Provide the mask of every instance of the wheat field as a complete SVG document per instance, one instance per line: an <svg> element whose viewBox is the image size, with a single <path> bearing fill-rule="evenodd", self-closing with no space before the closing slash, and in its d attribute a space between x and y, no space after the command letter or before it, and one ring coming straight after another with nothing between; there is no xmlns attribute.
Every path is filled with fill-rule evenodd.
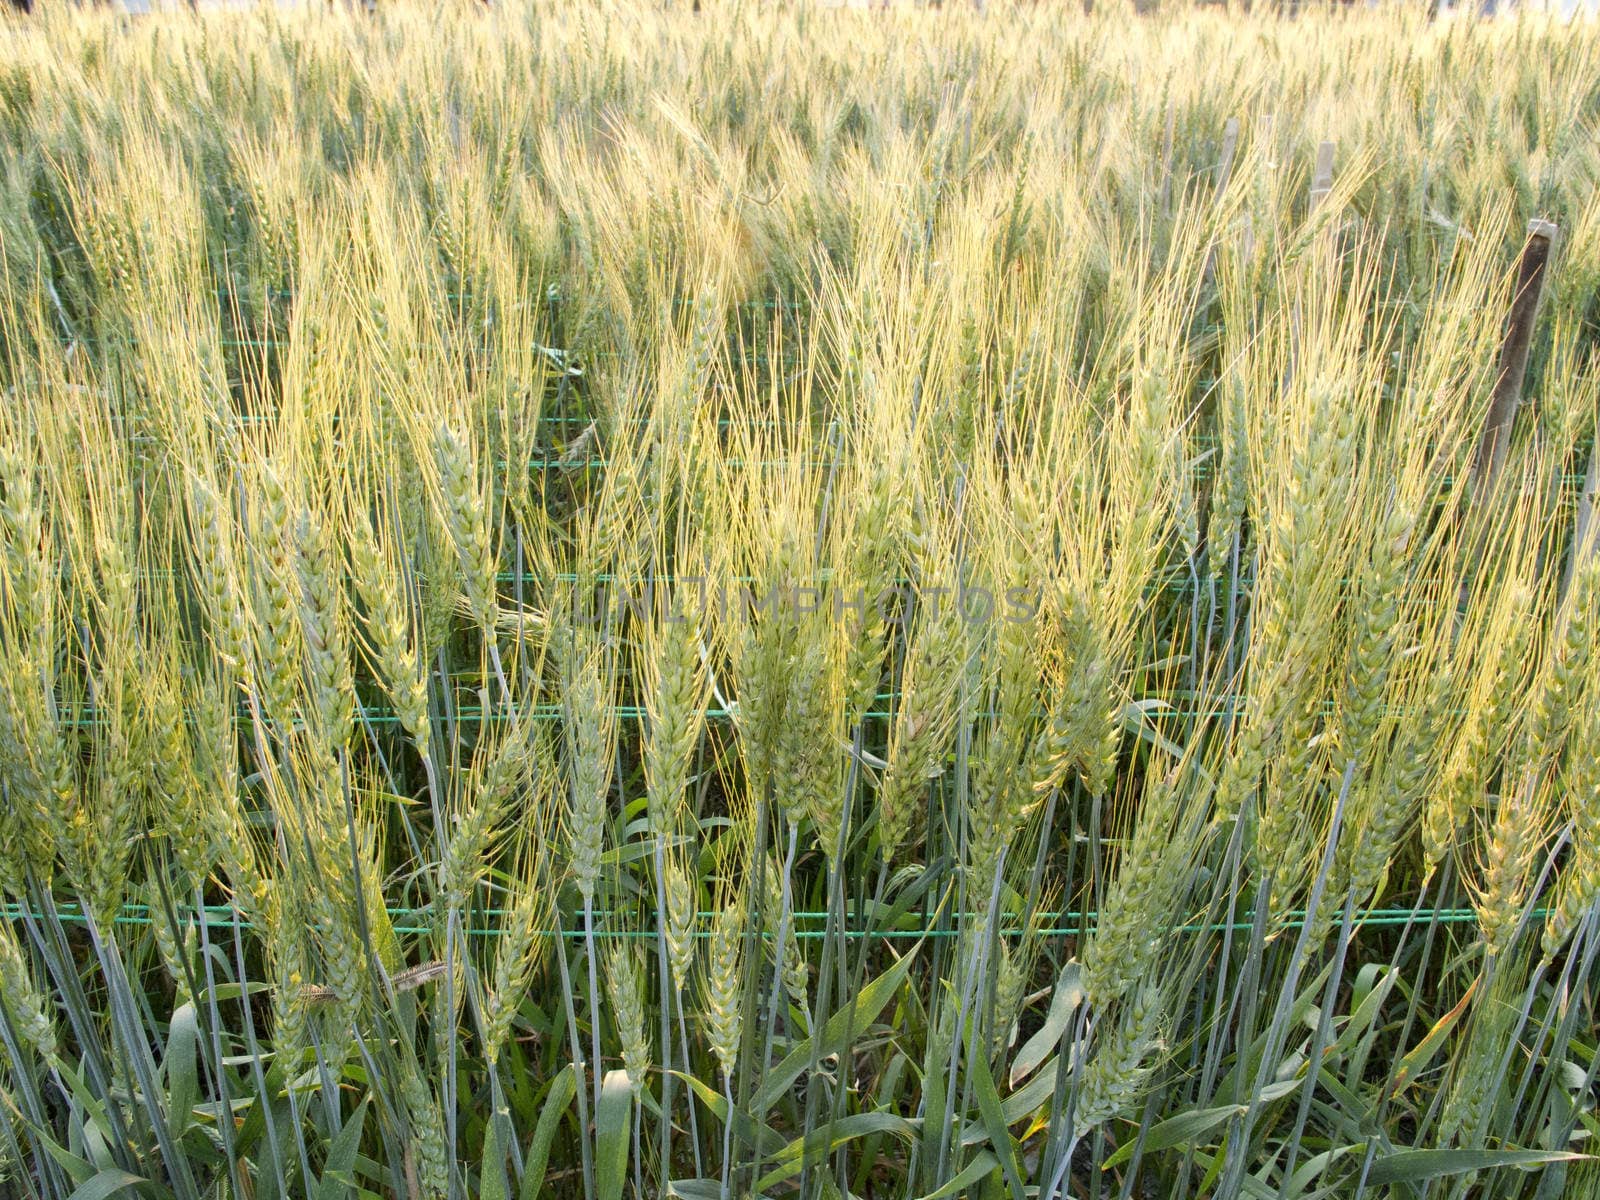
<svg viewBox="0 0 1600 1200"><path fill-rule="evenodd" d="M494 5L399 3L128 16L62 3L0 26L0 1196L22 1200L971 1198L1594 1197L1600 971L1600 566L1593 515L1600 331L1600 27L1533 14L1433 22L1410 6L1275 12L1034 4L870 12L781 3L512 0Z"/></svg>

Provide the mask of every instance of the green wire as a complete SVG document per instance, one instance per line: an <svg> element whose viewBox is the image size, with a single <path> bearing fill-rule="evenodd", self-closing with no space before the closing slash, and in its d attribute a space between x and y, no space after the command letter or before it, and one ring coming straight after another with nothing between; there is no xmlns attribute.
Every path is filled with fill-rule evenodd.
<svg viewBox="0 0 1600 1200"><path fill-rule="evenodd" d="M1077 924L1053 924L1036 931L1042 936L1080 936L1091 931L1099 916L1094 912L1057 911L1038 914L1051 922L1069 921ZM840 929L837 935L849 939L886 940L957 937L959 930L920 928L889 930ZM1421 918L1413 909L1374 908L1359 910L1352 917L1353 924L1364 926L1398 926ZM206 906L198 910L182 907L179 912L204 912L206 928L256 928L248 919L239 919L231 906ZM1233 922L1174 926L1171 932L1200 933L1247 930L1254 927L1251 919ZM153 924L148 905L126 904L113 923L136 926ZM1471 909L1449 909L1428 913L1427 921L1458 925L1477 921L1477 913ZM600 939L656 939L660 934L650 930L596 930L594 936ZM1273 927L1296 928L1305 926L1305 910L1295 909ZM392 907L385 909L389 917L415 918L429 910L423 908ZM550 930L537 930L535 936L580 939L585 936L582 930ZM466 934L473 937L495 937L505 933L500 927L467 927ZM393 933L418 935L433 931L429 925L393 925ZM74 923L86 923L85 914L70 910L57 912L58 919ZM828 936L825 930L792 930L796 938L806 940ZM24 915L21 905L6 904L3 911L7 920L16 921ZM828 913L810 911L793 913L795 920L825 920ZM1002 927L1001 934L1016 935L1026 931L1021 926ZM486 915L504 915L505 909L488 909ZM1539 919L1552 910L1540 908L1533 913ZM710 930L698 930L695 937L712 937ZM29 910L28 916L39 920L44 914ZM1015 920L1017 914L1002 914L1002 919ZM701 913L703 920L715 914Z"/></svg>

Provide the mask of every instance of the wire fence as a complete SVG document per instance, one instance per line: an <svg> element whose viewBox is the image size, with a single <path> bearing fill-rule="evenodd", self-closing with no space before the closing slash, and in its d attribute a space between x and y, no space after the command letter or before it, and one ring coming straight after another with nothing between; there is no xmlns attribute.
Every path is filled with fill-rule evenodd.
<svg viewBox="0 0 1600 1200"><path fill-rule="evenodd" d="M860 928L834 917L836 928L794 928L790 934L804 941L838 936L850 940L914 940L960 936L961 930L949 924L959 917L984 920L985 913L943 913L944 925L933 924L934 913L905 913L898 919L911 924L910 928ZM1096 911L1039 911L1026 926L1021 913L997 913L998 932L1011 937L1028 931L1040 936L1081 937L1093 933L1100 917ZM1351 927L1401 926L1418 921L1445 924L1475 924L1479 918L1474 908L1427 908L1420 906L1411 908L1381 907L1352 910ZM235 905L175 906L173 914L182 925L202 925L208 929L253 930L256 925ZM395 934L419 935L437 932L437 925L425 922L436 911L426 907L394 906L385 910ZM1192 934L1249 930L1254 927L1257 914L1249 909L1227 922L1196 922L1173 926L1169 932ZM602 924L592 932L595 939L652 941L664 935L660 929L605 928L603 921L608 914L598 910L594 915ZM151 906L129 903L112 920L117 925L148 926L160 915ZM1312 916L1306 909L1290 909L1270 919L1271 928L1302 928ZM44 920L50 913L12 903L0 907L6 920ZM53 907L53 917L68 924L87 924L91 918L76 905L64 904ZM559 928L535 930L532 936L580 941L588 936L584 930ZM507 931L497 924L468 925L463 931L468 937L489 938L504 936ZM821 911L800 911L790 914L797 925L828 924L832 915ZM492 908L475 910L479 918L504 917L509 910ZM717 918L714 912L697 913L697 925L706 926ZM695 928L694 938L714 937L711 928ZM1553 910L1538 907L1529 916L1541 920ZM771 930L761 936L772 939Z"/></svg>

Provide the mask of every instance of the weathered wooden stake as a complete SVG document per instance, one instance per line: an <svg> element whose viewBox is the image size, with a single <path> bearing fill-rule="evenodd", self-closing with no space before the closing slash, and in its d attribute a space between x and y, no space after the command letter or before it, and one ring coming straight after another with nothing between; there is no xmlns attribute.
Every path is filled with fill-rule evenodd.
<svg viewBox="0 0 1600 1200"><path fill-rule="evenodd" d="M1173 156L1173 146L1175 127L1175 102L1169 97L1166 110L1162 157L1162 170L1159 194L1160 210L1163 216L1171 216L1171 191Z"/></svg>
<svg viewBox="0 0 1600 1200"><path fill-rule="evenodd" d="M1576 572L1594 552L1596 541L1594 526L1595 500L1600 481L1597 477L1597 469L1600 465L1600 440L1591 447L1589 462L1578 498L1573 539L1562 587L1563 597L1569 592Z"/></svg>
<svg viewBox="0 0 1600 1200"><path fill-rule="evenodd" d="M1229 118L1225 124L1223 142L1218 169L1218 176L1216 188L1216 197L1219 204L1229 183L1239 136L1239 122L1237 118Z"/></svg>
<svg viewBox="0 0 1600 1200"><path fill-rule="evenodd" d="M1507 315L1498 371L1490 402L1488 418L1476 452L1473 468L1474 483L1478 486L1489 484L1497 477L1508 453L1511 435L1521 396L1536 315L1552 245L1558 230L1553 222L1536 218L1528 223L1528 238L1519 261L1516 289Z"/></svg>
<svg viewBox="0 0 1600 1200"><path fill-rule="evenodd" d="M1313 212L1331 191L1332 185L1334 161L1334 144L1330 141L1322 141L1317 148L1310 195L1310 208Z"/></svg>
<svg viewBox="0 0 1600 1200"><path fill-rule="evenodd" d="M1220 207L1230 179L1239 135L1239 122L1237 118L1229 118L1225 124L1221 154L1217 169L1217 180L1213 203ZM1202 274L1202 289L1209 288L1212 282L1215 268L1216 249L1214 245L1208 250Z"/></svg>

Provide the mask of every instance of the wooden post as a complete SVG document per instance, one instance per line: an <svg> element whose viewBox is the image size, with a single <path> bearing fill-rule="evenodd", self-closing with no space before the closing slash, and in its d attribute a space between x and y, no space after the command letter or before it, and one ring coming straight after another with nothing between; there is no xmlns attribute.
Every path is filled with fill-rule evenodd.
<svg viewBox="0 0 1600 1200"><path fill-rule="evenodd" d="M1596 495L1600 482L1597 478L1597 469L1600 465L1600 438L1591 446L1589 461L1577 502L1573 539L1561 592L1563 598L1569 592L1576 572L1594 552L1595 544L1594 516Z"/></svg>
<svg viewBox="0 0 1600 1200"><path fill-rule="evenodd" d="M1162 157L1162 171L1159 192L1159 201L1160 211L1163 216L1171 216L1171 192L1173 157L1173 147L1175 128L1175 102L1169 97L1166 110Z"/></svg>
<svg viewBox="0 0 1600 1200"><path fill-rule="evenodd" d="M1230 180L1239 134L1239 122L1237 118L1229 118L1225 124L1223 144L1218 169L1218 175L1216 187L1216 196L1219 203Z"/></svg>
<svg viewBox="0 0 1600 1200"><path fill-rule="evenodd" d="M1221 154L1217 170L1217 179L1213 203L1219 207L1230 179L1239 135L1239 119L1230 117L1225 124ZM1209 288L1214 277L1216 249L1214 245L1208 250L1202 274L1202 288Z"/></svg>
<svg viewBox="0 0 1600 1200"><path fill-rule="evenodd" d="M1552 245L1558 230L1555 223L1536 218L1528 223L1528 236L1518 266L1516 289L1507 315L1498 371L1491 397L1487 421L1477 449L1473 466L1474 485L1481 486L1491 483L1498 475L1508 454L1511 435L1521 396L1536 315Z"/></svg>
<svg viewBox="0 0 1600 1200"><path fill-rule="evenodd" d="M1334 144L1330 141L1322 141L1317 148L1309 201L1311 211L1315 210L1331 191L1334 161Z"/></svg>

